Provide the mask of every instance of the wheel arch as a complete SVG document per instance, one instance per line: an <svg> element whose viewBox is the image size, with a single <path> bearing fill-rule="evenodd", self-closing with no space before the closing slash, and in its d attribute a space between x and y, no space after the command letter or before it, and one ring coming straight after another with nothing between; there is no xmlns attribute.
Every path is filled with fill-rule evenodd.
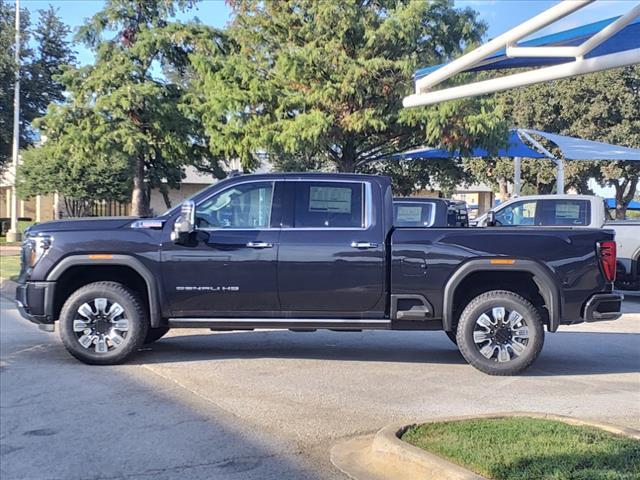
<svg viewBox="0 0 640 480"><path fill-rule="evenodd" d="M523 259L509 259L512 263L505 262L503 258L493 259L472 259L463 264L449 277L444 289L442 320L443 330L452 331L455 323L454 302L456 292L463 282L472 275L484 272L490 273L501 272L519 272L529 274L535 284L548 312L548 327L551 332L556 331L560 323L561 309L561 295L552 275L548 270L535 261ZM485 291L494 289L489 286Z"/></svg>
<svg viewBox="0 0 640 480"><path fill-rule="evenodd" d="M147 290L142 293L148 309L151 327L159 327L161 324L161 314L159 289L154 276L148 268L139 260L129 255L117 254L99 254L94 255L84 254L79 254L66 257L59 262L50 272L47 276L46 280L52 282L58 282L71 269L78 267L91 267L102 266L123 267L136 273L142 280ZM53 295L51 295L49 300L51 304L49 308L51 312L55 311L55 304L57 295L55 291L60 287L56 284Z"/></svg>

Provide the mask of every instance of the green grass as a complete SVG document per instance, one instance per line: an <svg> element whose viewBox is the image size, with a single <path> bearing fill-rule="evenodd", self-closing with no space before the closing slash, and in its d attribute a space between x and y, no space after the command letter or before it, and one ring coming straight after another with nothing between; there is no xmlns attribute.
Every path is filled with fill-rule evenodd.
<svg viewBox="0 0 640 480"><path fill-rule="evenodd" d="M595 428L574 426L557 421L519 417L499 419L482 419L426 424L409 429L402 437L404 441L448 459L486 477L496 480L640 480L640 441L618 436Z"/></svg>
<svg viewBox="0 0 640 480"><path fill-rule="evenodd" d="M20 268L20 255L4 255L0 257L0 278L5 279L17 280L19 274Z"/></svg>

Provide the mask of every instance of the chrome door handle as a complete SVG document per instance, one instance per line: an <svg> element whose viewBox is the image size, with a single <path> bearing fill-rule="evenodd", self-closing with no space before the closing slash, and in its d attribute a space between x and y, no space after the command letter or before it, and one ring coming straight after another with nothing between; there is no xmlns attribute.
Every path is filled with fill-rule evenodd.
<svg viewBox="0 0 640 480"><path fill-rule="evenodd" d="M379 244L372 242L355 242L355 241L351 243L351 247L353 248L362 249L368 249L377 248Z"/></svg>
<svg viewBox="0 0 640 480"><path fill-rule="evenodd" d="M272 243L264 242L248 242L245 247L261 249L264 248L272 248L273 244Z"/></svg>

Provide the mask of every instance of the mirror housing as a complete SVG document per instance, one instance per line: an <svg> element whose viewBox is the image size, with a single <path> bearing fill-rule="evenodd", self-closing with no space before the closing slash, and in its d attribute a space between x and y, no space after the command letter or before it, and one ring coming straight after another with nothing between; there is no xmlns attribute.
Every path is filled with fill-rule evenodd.
<svg viewBox="0 0 640 480"><path fill-rule="evenodd" d="M171 236L172 240L178 242L184 241L186 237L195 230L195 203L189 199L182 203L180 215L174 224Z"/></svg>
<svg viewBox="0 0 640 480"><path fill-rule="evenodd" d="M496 215L495 211L490 210L487 214L487 217L486 226L492 227L496 226L497 222L496 219Z"/></svg>

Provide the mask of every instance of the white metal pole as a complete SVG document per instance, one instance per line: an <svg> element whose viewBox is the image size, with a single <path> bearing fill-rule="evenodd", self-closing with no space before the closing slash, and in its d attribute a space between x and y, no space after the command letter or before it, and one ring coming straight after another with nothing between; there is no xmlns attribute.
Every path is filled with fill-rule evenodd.
<svg viewBox="0 0 640 480"><path fill-rule="evenodd" d="M16 0L15 25L15 60L16 66L14 96L13 140L12 152L13 184L11 190L11 210L10 214L11 220L11 225L10 229L7 233L7 240L13 242L20 240L20 234L18 230L17 197L16 187L17 185L17 176L19 149L19 127L20 105L20 1Z"/></svg>
<svg viewBox="0 0 640 480"><path fill-rule="evenodd" d="M515 197L520 196L521 188L521 157L514 157L514 181L513 196Z"/></svg>
<svg viewBox="0 0 640 480"><path fill-rule="evenodd" d="M564 162L561 158L556 160L557 170L557 177L556 186L557 194L565 194L564 187L565 181L564 176L565 178L564 169Z"/></svg>

